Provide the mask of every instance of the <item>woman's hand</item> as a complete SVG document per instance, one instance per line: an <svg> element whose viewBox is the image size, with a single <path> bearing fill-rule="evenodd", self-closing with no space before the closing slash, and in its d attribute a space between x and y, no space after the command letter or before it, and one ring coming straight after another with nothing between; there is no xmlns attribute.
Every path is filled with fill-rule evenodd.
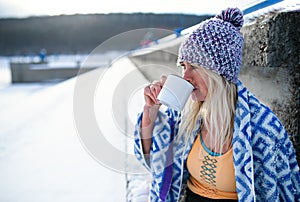
<svg viewBox="0 0 300 202"><path fill-rule="evenodd" d="M161 105L157 99L158 95L160 92L165 82L167 77L164 75L162 75L160 79L160 81L155 81L153 82L149 85L144 88L145 108L146 107L153 107L155 105Z"/></svg>

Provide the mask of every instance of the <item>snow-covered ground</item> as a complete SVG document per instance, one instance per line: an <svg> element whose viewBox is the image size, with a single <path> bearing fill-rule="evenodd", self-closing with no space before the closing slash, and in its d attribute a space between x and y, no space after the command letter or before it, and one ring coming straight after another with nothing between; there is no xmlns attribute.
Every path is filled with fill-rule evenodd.
<svg viewBox="0 0 300 202"><path fill-rule="evenodd" d="M138 72L129 60L125 59L114 64L108 72L104 67L83 75L87 80L94 75L100 75L95 93L95 116L99 127L104 131L103 135L114 148L118 148L125 158L124 170L115 170L112 165L108 165L99 158L95 157L91 148L83 140L84 134L79 134L73 106L75 90L78 90L78 79L74 78L61 83L43 84L9 84L9 70L0 67L0 79L2 83L0 91L0 201L13 202L41 202L54 201L58 202L105 201L144 201L147 193L147 178L143 169L139 168L133 157L132 135L124 136L117 121L124 118L115 119L114 107L118 108L119 102L113 102L115 105L110 105L116 96L115 90L122 96L119 83L127 76L131 76L130 72L135 72L133 80L139 81L139 85L128 97L124 110L118 116L127 118L128 127L131 133L136 113L141 107L142 95L139 90L143 83L148 83L142 75L138 76ZM101 154L113 160L120 158L112 155L108 151ZM110 82L110 78L115 78L117 82ZM100 142L95 144L101 146ZM135 175L138 171L140 175ZM104 112L100 110L109 110ZM3 60L0 64L4 64Z"/></svg>

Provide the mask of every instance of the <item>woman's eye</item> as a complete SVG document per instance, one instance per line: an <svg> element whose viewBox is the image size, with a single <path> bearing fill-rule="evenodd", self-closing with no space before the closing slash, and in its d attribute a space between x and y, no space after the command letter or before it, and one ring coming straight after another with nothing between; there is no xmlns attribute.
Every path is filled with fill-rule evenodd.
<svg viewBox="0 0 300 202"><path fill-rule="evenodd" d="M196 66L191 65L191 69L196 69Z"/></svg>

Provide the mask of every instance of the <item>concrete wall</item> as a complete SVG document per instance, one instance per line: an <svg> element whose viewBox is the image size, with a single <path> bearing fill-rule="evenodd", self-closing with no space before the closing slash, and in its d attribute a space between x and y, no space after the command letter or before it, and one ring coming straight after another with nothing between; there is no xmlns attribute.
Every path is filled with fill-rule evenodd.
<svg viewBox="0 0 300 202"><path fill-rule="evenodd" d="M264 16L249 24L243 27L241 31L245 39L243 54L243 64L240 74L240 78L250 91L271 108L278 116L288 132L295 146L298 158L298 162L300 162L300 119L299 114L300 104L299 91L300 87L299 58L299 54L300 12L289 12L287 13L274 13ZM180 43L183 38L177 40L175 44L171 42L164 47L150 53L132 56L131 59L149 81L157 80L162 73L168 73L177 72L180 74L180 69L176 68L177 53Z"/></svg>
<svg viewBox="0 0 300 202"><path fill-rule="evenodd" d="M51 68L47 66L47 63L10 63L10 64L12 83L36 82L41 82L62 81L71 78L75 76L95 69L95 67L88 68L72 67Z"/></svg>
<svg viewBox="0 0 300 202"><path fill-rule="evenodd" d="M254 94L268 105L278 116L288 132L294 144L298 158L298 162L300 162L300 116L299 112L300 106L300 97L299 93L300 87L299 56L300 40L299 36L300 30L300 12L289 12L287 13L275 13L263 16L251 24L242 28L242 32L245 40L243 52L243 66L240 73L240 78L244 83Z"/></svg>

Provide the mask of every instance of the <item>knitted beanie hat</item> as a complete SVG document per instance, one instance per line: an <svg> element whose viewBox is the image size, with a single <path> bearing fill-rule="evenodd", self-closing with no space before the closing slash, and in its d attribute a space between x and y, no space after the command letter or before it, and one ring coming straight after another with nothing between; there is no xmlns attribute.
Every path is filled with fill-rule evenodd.
<svg viewBox="0 0 300 202"><path fill-rule="evenodd" d="M187 62L201 66L211 70L217 73L233 83L237 82L242 60L242 49L244 41L243 37L240 32L240 30L243 24L243 13L237 8L228 8L222 11L221 14L215 16L215 17L202 22L196 30L192 32L182 44L179 50L178 62Z"/></svg>

